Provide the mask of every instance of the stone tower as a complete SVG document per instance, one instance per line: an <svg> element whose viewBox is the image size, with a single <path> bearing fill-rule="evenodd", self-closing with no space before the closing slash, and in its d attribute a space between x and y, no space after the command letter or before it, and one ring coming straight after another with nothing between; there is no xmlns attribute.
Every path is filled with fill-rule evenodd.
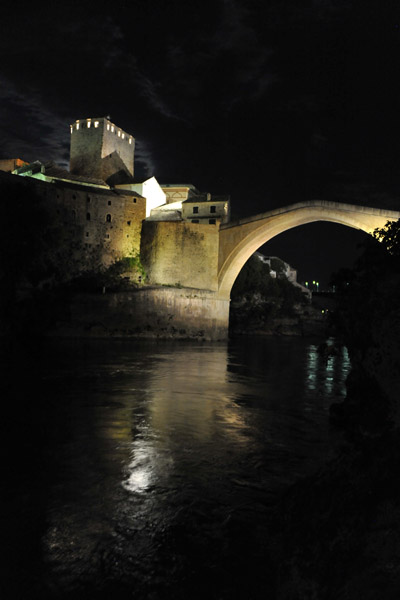
<svg viewBox="0 0 400 600"><path fill-rule="evenodd" d="M70 152L70 172L74 174L102 179L111 184L125 183L133 178L134 172L134 155L135 141L133 137L111 122L107 116L102 118L94 118L80 119L70 126L71 135Z"/></svg>

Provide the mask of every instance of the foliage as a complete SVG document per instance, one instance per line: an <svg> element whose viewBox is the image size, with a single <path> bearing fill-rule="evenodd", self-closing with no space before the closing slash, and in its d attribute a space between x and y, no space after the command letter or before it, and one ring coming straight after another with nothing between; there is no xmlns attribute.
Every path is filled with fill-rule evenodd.
<svg viewBox="0 0 400 600"><path fill-rule="evenodd" d="M277 277L281 277L285 276L286 268L285 269L285 264L283 261L276 257L272 257L271 260L271 269L276 272L277 276Z"/></svg>
<svg viewBox="0 0 400 600"><path fill-rule="evenodd" d="M373 236L375 240L378 240L393 257L400 257L400 229L398 221L388 221L384 227L380 229L375 229Z"/></svg>
<svg viewBox="0 0 400 600"><path fill-rule="evenodd" d="M295 314L294 306L307 302L305 295L285 278L273 278L270 274L270 267L253 255L247 262L234 283L231 294L232 303L231 314L231 325L235 327L241 323L250 320L260 326L264 325L278 317L291 317ZM280 273L284 271L284 262L279 261L283 266L283 270L277 263Z"/></svg>
<svg viewBox="0 0 400 600"><path fill-rule="evenodd" d="M400 247L398 242L400 238L400 222L391 222L381 229L375 231L371 238L365 242L363 252L352 270L338 272L331 281L336 285L337 295L337 308L332 319L337 338L348 347L352 363L352 374L348 381L348 391L346 401L346 415L352 414L362 426L372 431L377 425L394 421L399 413L398 402L400 371L399 357L400 351Z"/></svg>
<svg viewBox="0 0 400 600"><path fill-rule="evenodd" d="M246 263L239 274L233 286L231 293L232 300L244 296L249 297L254 293L258 292L264 295L268 294L268 287L271 279L269 265L264 263L255 257L253 256Z"/></svg>
<svg viewBox="0 0 400 600"><path fill-rule="evenodd" d="M299 288L292 285L286 278L282 279L274 278L270 275L270 268L268 264L264 263L256 257L252 256L245 265L236 280L232 289L231 296L233 300L243 297L250 299L254 294L258 294L263 297L265 301L277 303L285 309L292 306L296 303L303 303L305 299L304 295ZM283 264L282 261L278 261Z"/></svg>
<svg viewBox="0 0 400 600"><path fill-rule="evenodd" d="M141 262L140 255L137 251L132 251L131 255L123 258L115 262L109 269L110 274L114 274L119 277L127 273L131 274L138 279L145 280L146 276L146 272Z"/></svg>
<svg viewBox="0 0 400 600"><path fill-rule="evenodd" d="M371 237L364 242L364 250L352 269L341 269L332 276L331 285L335 286L338 302L338 310L333 314L336 330L351 351L361 353L368 348L371 337L371 327L375 319L381 318L386 314L399 306L400 294L399 282L400 266L400 222L389 222L381 229L376 229Z"/></svg>

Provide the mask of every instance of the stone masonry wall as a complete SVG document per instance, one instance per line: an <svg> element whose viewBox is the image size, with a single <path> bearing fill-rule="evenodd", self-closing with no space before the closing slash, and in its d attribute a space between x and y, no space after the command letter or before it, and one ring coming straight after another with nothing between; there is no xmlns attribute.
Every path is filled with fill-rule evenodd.
<svg viewBox="0 0 400 600"><path fill-rule="evenodd" d="M54 334L64 336L116 337L169 338L212 340L226 339L228 333L229 301L219 300L214 293L201 290L159 287L155 288L144 288L129 292L97 294L80 294L75 297L70 308L70 314L61 319Z"/></svg>
<svg viewBox="0 0 400 600"><path fill-rule="evenodd" d="M100 250L104 264L109 264L115 259L131 255L140 251L140 238L142 222L145 217L146 207L146 200L139 195L128 192L124 194L105 189L70 184L60 181L51 183L29 178L22 178L15 175L2 174L9 183L22 186L28 195L31 189L49 203L49 207L56 208L60 218L71 236L71 244L89 256L93 250ZM85 260L85 254L80 254L81 259Z"/></svg>
<svg viewBox="0 0 400 600"><path fill-rule="evenodd" d="M142 263L146 271L148 280L151 284L172 285L194 288L217 291L218 245L219 225L195 224L187 222L166 222L144 221L142 226L141 255Z"/></svg>

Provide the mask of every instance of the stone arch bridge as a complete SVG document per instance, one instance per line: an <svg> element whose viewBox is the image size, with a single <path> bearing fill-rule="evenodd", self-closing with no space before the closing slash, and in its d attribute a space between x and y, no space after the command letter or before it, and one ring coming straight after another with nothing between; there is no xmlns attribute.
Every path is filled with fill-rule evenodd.
<svg viewBox="0 0 400 600"><path fill-rule="evenodd" d="M167 329L172 326L175 330L196 335L195 331L202 332L208 338L225 338L228 332L230 292L235 279L248 259L258 248L277 235L291 228L318 221L329 221L372 233L374 229L383 227L386 222L400 219L400 212L327 201L313 200L294 204L216 227L179 221L147 221L143 222L141 253L142 261L148 274L150 283L157 284L157 290L148 291L148 309L157 315L157 323L163 323Z"/></svg>
<svg viewBox="0 0 400 600"><path fill-rule="evenodd" d="M329 221L372 233L374 229L383 227L388 221L399 220L400 212L335 202L316 200L297 203L221 226L219 238L218 289L219 297L229 299L232 286L238 274L248 259L258 248L277 235L289 229L302 225L318 221Z"/></svg>

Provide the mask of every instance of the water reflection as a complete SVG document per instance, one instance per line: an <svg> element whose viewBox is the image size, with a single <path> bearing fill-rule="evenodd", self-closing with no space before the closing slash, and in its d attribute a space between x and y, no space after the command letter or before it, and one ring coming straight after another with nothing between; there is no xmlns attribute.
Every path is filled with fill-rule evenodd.
<svg viewBox="0 0 400 600"><path fill-rule="evenodd" d="M243 545L252 531L261 531L264 510L290 482L318 466L332 451L332 440L327 417L328 408L332 400L344 394L344 382L349 366L346 350L324 362L318 354L316 344L297 339L260 338L225 344L174 344L94 343L69 353L62 349L62 360L54 358L57 368L50 364L45 380L66 412L70 435L54 442L57 458L57 476L50 475L51 489L46 499L47 528L43 538L44 559L48 572L46 584L53 590L73 590L115 579L135 589L139 598L149 597L155 575L164 598L168 585L181 586L184 573L200 574L199 568L214 569L237 551L236 544ZM201 553L203 568L195 557ZM171 568L175 578L171 584Z"/></svg>
<svg viewBox="0 0 400 600"><path fill-rule="evenodd" d="M318 351L318 344L309 344L307 352L307 371L306 388L311 392L317 391L331 398L334 393L340 396L344 395L345 391L345 379L350 367L350 363L347 348L343 346L335 349L334 353L326 355ZM328 340L328 343L333 344L333 340Z"/></svg>

